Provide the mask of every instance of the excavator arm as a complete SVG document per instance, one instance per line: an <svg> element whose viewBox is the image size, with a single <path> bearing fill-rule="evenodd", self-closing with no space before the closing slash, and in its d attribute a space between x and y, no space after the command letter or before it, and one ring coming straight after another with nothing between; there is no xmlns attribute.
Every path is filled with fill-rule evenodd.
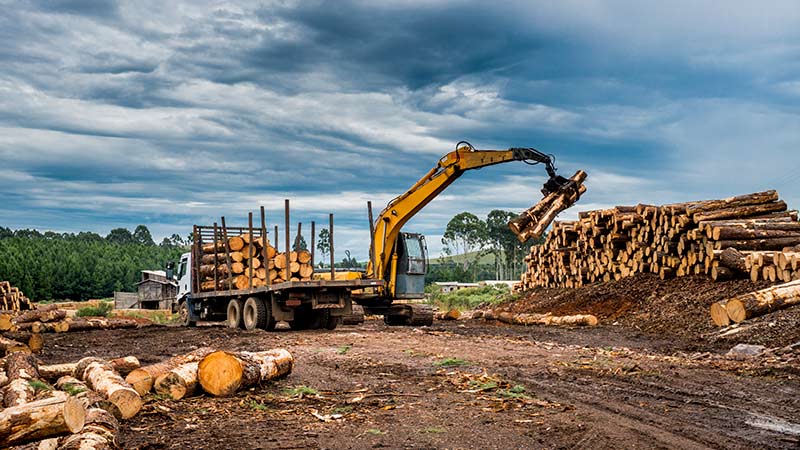
<svg viewBox="0 0 800 450"><path fill-rule="evenodd" d="M403 225L466 171L513 161L521 161L532 165L543 164L549 176L542 190L545 196L561 189L568 184L569 180L557 175L553 156L545 154L533 148L511 148L507 150L477 150L467 142L463 141L458 143L455 150L442 157L436 165L403 194L392 200L380 214L375 222L370 253L371 260L367 270L367 276L371 278L386 279L387 271L394 271L397 255L393 248ZM394 293L394 276L390 276L388 288L390 295Z"/></svg>

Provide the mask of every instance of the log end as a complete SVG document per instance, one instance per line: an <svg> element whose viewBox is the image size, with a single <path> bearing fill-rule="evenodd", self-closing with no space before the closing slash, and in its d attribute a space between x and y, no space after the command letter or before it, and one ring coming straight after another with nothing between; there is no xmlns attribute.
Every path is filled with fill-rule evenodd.
<svg viewBox="0 0 800 450"><path fill-rule="evenodd" d="M86 408L82 402L78 398L70 396L65 400L63 408L63 415L65 424L71 433L77 433L84 427L86 418Z"/></svg>
<svg viewBox="0 0 800 450"><path fill-rule="evenodd" d="M169 372L162 375L157 378L154 384L154 388L156 393L163 396L168 396L173 400L179 400L183 398L187 395L187 388L181 379L175 373Z"/></svg>
<svg viewBox="0 0 800 450"><path fill-rule="evenodd" d="M712 319L716 325L721 326L728 326L730 323L730 319L726 310L726 306L719 302L716 302L711 305L710 310L710 314Z"/></svg>
<svg viewBox="0 0 800 450"><path fill-rule="evenodd" d="M208 355L201 360L198 366L198 379L204 391L215 396L229 396L234 394L238 389L242 379L243 372L243 368L240 361L234 356L224 351L216 351Z"/></svg>
<svg viewBox="0 0 800 450"><path fill-rule="evenodd" d="M136 392L141 396L147 394L153 388L154 381L151 375L145 369L137 369L130 372L125 379L126 382L131 385Z"/></svg>
<svg viewBox="0 0 800 450"><path fill-rule="evenodd" d="M733 299L726 302L725 309L729 318L733 321L739 323L747 319L746 309L743 302L737 299Z"/></svg>
<svg viewBox="0 0 800 450"><path fill-rule="evenodd" d="M140 411L143 405L143 401L140 395L135 390L126 388L124 389L117 389L109 396L108 401L116 407L119 417L126 419L133 417Z"/></svg>

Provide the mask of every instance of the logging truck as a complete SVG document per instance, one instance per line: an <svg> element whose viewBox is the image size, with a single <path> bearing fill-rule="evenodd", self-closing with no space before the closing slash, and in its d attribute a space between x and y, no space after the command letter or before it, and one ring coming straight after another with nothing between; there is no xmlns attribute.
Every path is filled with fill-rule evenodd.
<svg viewBox="0 0 800 450"><path fill-rule="evenodd" d="M313 252L292 251L289 229L289 201L285 206L285 251L279 254L276 247L278 239L277 226L274 241L270 243L262 206L260 227L254 227L251 212L248 227L227 227L223 216L220 226L194 226L192 252L183 255L178 266L179 290L177 304L183 322L191 327L199 320L226 320L230 327L273 329L278 321L286 321L294 328L335 328L345 316L353 314L355 302L368 314L382 315L388 325L431 325L433 318L432 307L422 303L428 260L424 235L400 231L404 224L466 171L513 161L544 165L549 177L542 189L545 198L510 223L510 228L523 242L542 233L555 216L575 202L586 189L582 184L586 174L581 171L569 179L557 175L553 157L532 148L511 148L507 150L478 150L463 140L407 191L390 202L373 221L371 202L367 203L370 233L369 260L365 271L334 271L333 216L330 215L330 271L314 272ZM312 251L315 247L312 227Z"/></svg>

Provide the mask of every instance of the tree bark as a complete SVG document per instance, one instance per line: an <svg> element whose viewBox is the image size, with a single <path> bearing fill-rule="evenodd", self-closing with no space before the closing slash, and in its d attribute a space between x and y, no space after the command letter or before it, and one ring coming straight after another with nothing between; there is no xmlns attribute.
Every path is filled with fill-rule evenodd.
<svg viewBox="0 0 800 450"><path fill-rule="evenodd" d="M178 366L166 373L161 375L155 380L154 387L157 394L168 396L174 400L178 400L195 394L199 385L198 382L198 361L193 361Z"/></svg>
<svg viewBox="0 0 800 450"><path fill-rule="evenodd" d="M790 238L795 238L796 241L800 241L800 227L796 230L759 229L754 229L732 226L719 226L713 228L712 239L717 240L757 239Z"/></svg>
<svg viewBox="0 0 800 450"><path fill-rule="evenodd" d="M719 260L721 265L739 273L746 273L747 269L745 261L745 255L735 248L729 247L721 252L719 255Z"/></svg>
<svg viewBox="0 0 800 450"><path fill-rule="evenodd" d="M760 250L764 251L769 250L780 250L789 245L795 244L800 241L800 237L787 237L785 238L759 239L735 240L720 240L714 242L714 248L716 249L723 250L730 247L733 247L739 250Z"/></svg>
<svg viewBox="0 0 800 450"><path fill-rule="evenodd" d="M39 309L37 310L33 310L25 311L17 316L12 320L16 324L38 321L39 322L49 322L62 320L67 317L67 312L62 309Z"/></svg>
<svg viewBox="0 0 800 450"><path fill-rule="evenodd" d="M76 378L81 379L93 390L114 406L113 413L124 419L132 417L142 408L143 402L138 392L118 374L110 363L96 358L85 358L78 362L76 369Z"/></svg>
<svg viewBox="0 0 800 450"><path fill-rule="evenodd" d="M758 316L783 308L793 305L800 304L800 280L798 280L742 295L733 298L728 300L725 308L731 320L738 323L750 318Z"/></svg>
<svg viewBox="0 0 800 450"><path fill-rule="evenodd" d="M292 371L294 360L291 354L282 348L261 352L244 352L232 353L220 351L209 354L200 361L198 368L198 379L205 392L215 396L230 396L240 390L253 386L258 383L278 378L287 375Z"/></svg>
<svg viewBox="0 0 800 450"><path fill-rule="evenodd" d="M0 411L0 445L5 446L21 445L27 443L52 437L60 436L80 431L84 427L86 416L86 409L79 400L71 397L63 392L57 391L52 393L52 397L28 403Z"/></svg>
<svg viewBox="0 0 800 450"><path fill-rule="evenodd" d="M708 220L717 220L731 218L742 218L767 213L784 211L788 208L784 201L777 201L775 202L745 206L734 207L698 213L694 214L693 219L695 223Z"/></svg>
<svg viewBox="0 0 800 450"><path fill-rule="evenodd" d="M737 207L761 204L778 201L779 197L777 191L773 190L755 193L717 200L713 200L703 201L690 205L685 208L685 213L691 216L693 214Z"/></svg>
<svg viewBox="0 0 800 450"><path fill-rule="evenodd" d="M27 345L14 340L10 339L0 336L0 349L6 354L10 354L15 352L19 352L30 353L30 349Z"/></svg>
<svg viewBox="0 0 800 450"><path fill-rule="evenodd" d="M194 361L198 361L215 350L207 347L202 347L186 354L175 356L163 362L139 368L129 373L126 379L140 395L144 395L151 390L156 378L183 364Z"/></svg>

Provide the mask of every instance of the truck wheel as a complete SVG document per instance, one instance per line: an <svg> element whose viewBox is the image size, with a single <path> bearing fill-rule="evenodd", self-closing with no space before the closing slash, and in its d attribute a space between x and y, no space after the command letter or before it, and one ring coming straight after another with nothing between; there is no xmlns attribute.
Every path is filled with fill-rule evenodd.
<svg viewBox="0 0 800 450"><path fill-rule="evenodd" d="M182 301L178 308L179 319L181 324L188 327L195 327L198 323L195 321L189 320L190 315L189 312L188 301Z"/></svg>
<svg viewBox="0 0 800 450"><path fill-rule="evenodd" d="M240 299L231 299L228 304L227 311L227 324L229 328L243 328L243 301Z"/></svg>
<svg viewBox="0 0 800 450"><path fill-rule="evenodd" d="M266 328L268 318L267 313L268 313L264 300L254 297L249 297L245 302L243 308L243 317L244 329L249 330L262 329Z"/></svg>
<svg viewBox="0 0 800 450"><path fill-rule="evenodd" d="M328 315L327 321L325 325L325 328L329 330L333 330L337 328L337 326L341 324L342 322L342 317L340 316L332 316Z"/></svg>

